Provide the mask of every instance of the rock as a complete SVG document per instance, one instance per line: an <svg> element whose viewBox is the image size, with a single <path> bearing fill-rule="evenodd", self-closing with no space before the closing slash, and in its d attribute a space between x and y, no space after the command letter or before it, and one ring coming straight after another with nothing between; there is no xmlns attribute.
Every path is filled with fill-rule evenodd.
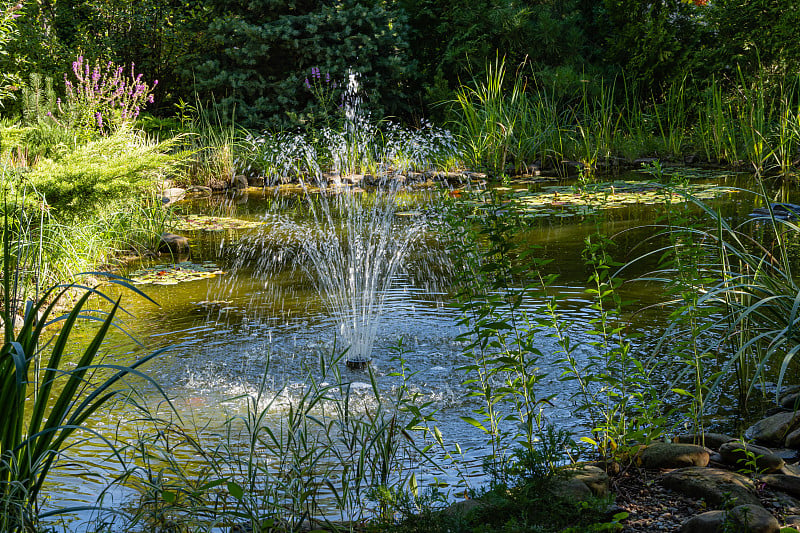
<svg viewBox="0 0 800 533"><path fill-rule="evenodd" d="M604 470L596 466L588 465L576 465L563 471L570 479L579 481L585 484L590 490L593 495L599 497L607 496L609 489L609 476Z"/></svg>
<svg viewBox="0 0 800 533"><path fill-rule="evenodd" d="M780 473L787 475L800 476L800 465L794 464L786 464Z"/></svg>
<svg viewBox="0 0 800 533"><path fill-rule="evenodd" d="M786 462L795 462L800 460L800 454L797 449L781 448L773 448L772 450L773 454L778 456L782 458ZM787 439L789 438L787 435Z"/></svg>
<svg viewBox="0 0 800 533"><path fill-rule="evenodd" d="M249 187L248 181L246 177L242 175L235 175L232 179L230 184L230 188L237 189L245 189Z"/></svg>
<svg viewBox="0 0 800 533"><path fill-rule="evenodd" d="M197 185L194 185L187 188L186 191L187 194L191 194L197 196L210 196L213 192L211 188L209 187Z"/></svg>
<svg viewBox="0 0 800 533"><path fill-rule="evenodd" d="M770 488L774 490L784 492L795 497L800 497L800 477L783 474L767 474L759 477L759 480L765 483Z"/></svg>
<svg viewBox="0 0 800 533"><path fill-rule="evenodd" d="M800 429L796 429L788 434L784 442L785 446L794 450L800 449Z"/></svg>
<svg viewBox="0 0 800 533"><path fill-rule="evenodd" d="M681 526L680 533L710 533L719 531L722 529L725 519L725 512L717 510L715 511L709 511L692 517L685 521Z"/></svg>
<svg viewBox="0 0 800 533"><path fill-rule="evenodd" d="M746 437L768 445L783 446L787 436L800 427L800 411L795 412L781 412L761 420L749 428L745 433Z"/></svg>
<svg viewBox="0 0 800 533"><path fill-rule="evenodd" d="M794 410L800 409L800 387L794 386L785 390L781 395L779 399L779 405L784 408Z"/></svg>
<svg viewBox="0 0 800 533"><path fill-rule="evenodd" d="M698 466L703 467L708 465L710 452L701 446L693 444L683 444L659 442L650 445L642 452L641 457L643 466L649 469L672 468L678 468L692 466Z"/></svg>
<svg viewBox="0 0 800 533"><path fill-rule="evenodd" d="M780 524L774 516L761 506L752 505L740 505L733 508L727 513L727 522L734 526L734 531L745 531L749 533L780 533Z"/></svg>
<svg viewBox="0 0 800 533"><path fill-rule="evenodd" d="M170 233L165 233L161 235L158 249L159 253L169 253L175 255L190 253L190 247L188 239L183 236Z"/></svg>
<svg viewBox="0 0 800 533"><path fill-rule="evenodd" d="M592 490L584 483L580 480L574 479L555 479L550 482L550 489L555 495L565 499L577 501L588 501L593 495Z"/></svg>
<svg viewBox="0 0 800 533"><path fill-rule="evenodd" d="M783 459L777 455L772 453L770 449L752 444L743 443L739 441L732 441L722 445L719 450L720 455L725 463L737 469L753 470L753 466L746 463L751 460L755 460L755 470L765 473L770 473L780 471L783 467L785 463Z"/></svg>
<svg viewBox="0 0 800 533"><path fill-rule="evenodd" d="M780 533L780 526L776 518L759 505L739 505L727 512L721 511L709 511L693 517L682 524L680 533L721 533L725 531L735 531L743 533Z"/></svg>
<svg viewBox="0 0 800 533"><path fill-rule="evenodd" d="M784 522L786 526L790 527L794 527L800 530L800 515L789 515L784 517Z"/></svg>
<svg viewBox="0 0 800 533"><path fill-rule="evenodd" d="M685 467L665 474L662 479L662 484L668 488L691 497L702 498L712 507L718 508L731 499L740 504L752 504L759 505L759 500L756 495L755 487L752 481L743 475L726 470L707 467Z"/></svg>
<svg viewBox="0 0 800 533"><path fill-rule="evenodd" d="M466 500L457 501L452 504L443 510L443 514L448 515L464 516L475 510L486 507L486 503L479 499L464 499Z"/></svg>
<svg viewBox="0 0 800 533"><path fill-rule="evenodd" d="M771 507L784 514L795 514L800 513L800 500L786 493L778 491L772 491L772 496L768 502Z"/></svg>
<svg viewBox="0 0 800 533"><path fill-rule="evenodd" d="M609 490L609 476L602 468L588 464L576 464L564 468L559 472L563 475L551 481L550 487L553 493L559 496L578 501L586 501L593 496L602 497L607 495Z"/></svg>
<svg viewBox="0 0 800 533"><path fill-rule="evenodd" d="M250 187L258 187L260 188L265 186L267 182L265 176L248 176L248 183Z"/></svg>
<svg viewBox="0 0 800 533"><path fill-rule="evenodd" d="M717 433L705 433L701 435L689 434L678 435L675 439L675 442L686 444L696 444L716 450L723 444L736 439L728 435Z"/></svg>
<svg viewBox="0 0 800 533"><path fill-rule="evenodd" d="M162 195L162 203L165 205L169 205L182 200L185 196L186 191L182 188L173 187L163 190Z"/></svg>

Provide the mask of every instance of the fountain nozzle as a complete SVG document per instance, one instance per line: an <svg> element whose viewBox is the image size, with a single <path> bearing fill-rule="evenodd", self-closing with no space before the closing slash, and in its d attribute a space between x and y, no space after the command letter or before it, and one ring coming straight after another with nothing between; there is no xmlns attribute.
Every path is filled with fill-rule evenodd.
<svg viewBox="0 0 800 533"><path fill-rule="evenodd" d="M370 359L359 359L349 360L349 359L344 362L348 368L352 370L362 370L366 368L370 363Z"/></svg>

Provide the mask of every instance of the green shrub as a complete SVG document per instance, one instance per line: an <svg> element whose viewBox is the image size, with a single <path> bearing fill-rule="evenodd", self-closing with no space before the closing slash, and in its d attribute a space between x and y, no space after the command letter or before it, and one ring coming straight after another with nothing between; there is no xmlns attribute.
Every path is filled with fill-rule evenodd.
<svg viewBox="0 0 800 533"><path fill-rule="evenodd" d="M149 141L140 134L125 128L109 136L87 143L56 161L50 160L43 161L28 173L26 179L58 214L67 217L89 216L101 202L108 202L140 194L158 177L169 175L184 155L168 153L174 141L156 143Z"/></svg>

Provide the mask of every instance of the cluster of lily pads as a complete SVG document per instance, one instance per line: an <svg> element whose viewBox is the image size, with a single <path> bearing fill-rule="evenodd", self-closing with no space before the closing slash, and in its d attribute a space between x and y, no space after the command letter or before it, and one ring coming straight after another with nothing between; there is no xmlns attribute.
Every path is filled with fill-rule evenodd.
<svg viewBox="0 0 800 533"><path fill-rule="evenodd" d="M215 263L208 261L199 264L188 261L171 264L159 264L137 270L131 273L128 277L131 282L136 285L143 285L147 284L158 285L175 285L182 282L191 281L207 278L211 278L224 273Z"/></svg>
<svg viewBox="0 0 800 533"><path fill-rule="evenodd" d="M617 181L583 187L553 185L542 187L538 190L516 189L509 187L496 188L495 192L501 194L505 203L525 216L533 218L544 217L571 217L595 213L601 209L611 209L627 207L631 205L657 205L665 202L676 203L684 202L691 198L706 200L737 192L736 188L707 184L690 184L682 186L679 190L665 187L659 183L636 181Z"/></svg>
<svg viewBox="0 0 800 533"><path fill-rule="evenodd" d="M230 229L250 229L259 227L263 225L264 221L255 221L226 217L220 217L201 215L184 215L177 220L174 226L176 230L185 231L206 231L213 232L222 231Z"/></svg>

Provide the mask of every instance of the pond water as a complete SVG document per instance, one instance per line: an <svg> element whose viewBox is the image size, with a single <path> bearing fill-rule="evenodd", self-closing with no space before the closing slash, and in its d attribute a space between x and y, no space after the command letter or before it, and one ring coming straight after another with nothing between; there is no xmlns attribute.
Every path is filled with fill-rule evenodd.
<svg viewBox="0 0 800 533"><path fill-rule="evenodd" d="M240 194L183 203L181 214L229 217L258 223L251 227L214 231L184 230L192 242L191 261L223 274L169 285L144 284L137 286L160 305L125 295L124 307L133 314L122 322L141 347L122 335L115 337L107 352L120 363L162 347L171 348L146 368L148 373L162 388L182 417L181 425L201 428L207 435L216 435L231 416L244 415L262 385L282 398L272 406L273 416L284 416L289 405L304 391L305 369L324 355L328 357L341 351L342 323L307 272L293 261L304 251L285 235L311 234L312 215L301 196L276 196L274 191L249 190ZM401 205L387 225L395 236L417 224L414 242L388 283L379 290L383 302L370 350L372 371L381 394L395 394L402 385L396 347L402 338L402 356L411 375L407 384L420 403L431 402L437 426L448 443L458 443L464 455L458 467L435 452L439 467L421 466L417 475L422 484L436 479L462 491L465 482L477 487L485 480L480 461L487 452L484 434L460 419L478 404L465 394L464 375L456 370L470 361L462 354L460 313L453 299L453 286L460 274L452 267L441 238L422 215L449 192L435 189L400 193L393 200ZM580 256L586 235L598 231L615 236L620 261L643 253L642 243L654 230L649 226L663 209L645 204L609 205L607 209L592 213L557 215L530 219L530 226L520 238L540 247L538 256L554 260L545 268L559 276L548 292L558 296L559 310L575 342L587 341L588 321L595 316L585 291L588 272ZM53 481L47 507L91 504L104 487L114 463L104 445L87 441L69 450L77 465L61 467ZM545 415L551 423L579 434L586 429L580 416L576 416L555 362L545 356L541 361L540 397L555 396ZM644 335L634 342L639 351L647 350L663 331L664 311L633 312L663 300L663 287L639 283L624 293L639 300L629 313L634 330ZM93 421L92 429L127 443L134 443L147 425L136 421L136 411L122 406ZM337 367L366 412L376 405L367 371L349 369L341 360ZM717 200L731 220L744 220L758 202L752 195L730 192ZM153 386L134 381L144 394L138 401L166 414L163 396ZM734 424L735 412L722 400L718 404L716 423L723 428ZM130 497L130 491L117 487L106 496L105 505L120 506ZM545 355L558 351L554 340L542 334L537 346ZM730 186L738 183L731 177L695 181ZM584 344L575 353L584 361L593 351ZM507 196L530 185L518 185L500 191ZM535 313L542 302L531 300L525 307ZM644 180L651 176L636 173L625 179ZM136 263L126 273L153 265ZM628 276L643 272L633 268ZM81 521L90 515L77 513ZM165 258L159 264L174 262Z"/></svg>

